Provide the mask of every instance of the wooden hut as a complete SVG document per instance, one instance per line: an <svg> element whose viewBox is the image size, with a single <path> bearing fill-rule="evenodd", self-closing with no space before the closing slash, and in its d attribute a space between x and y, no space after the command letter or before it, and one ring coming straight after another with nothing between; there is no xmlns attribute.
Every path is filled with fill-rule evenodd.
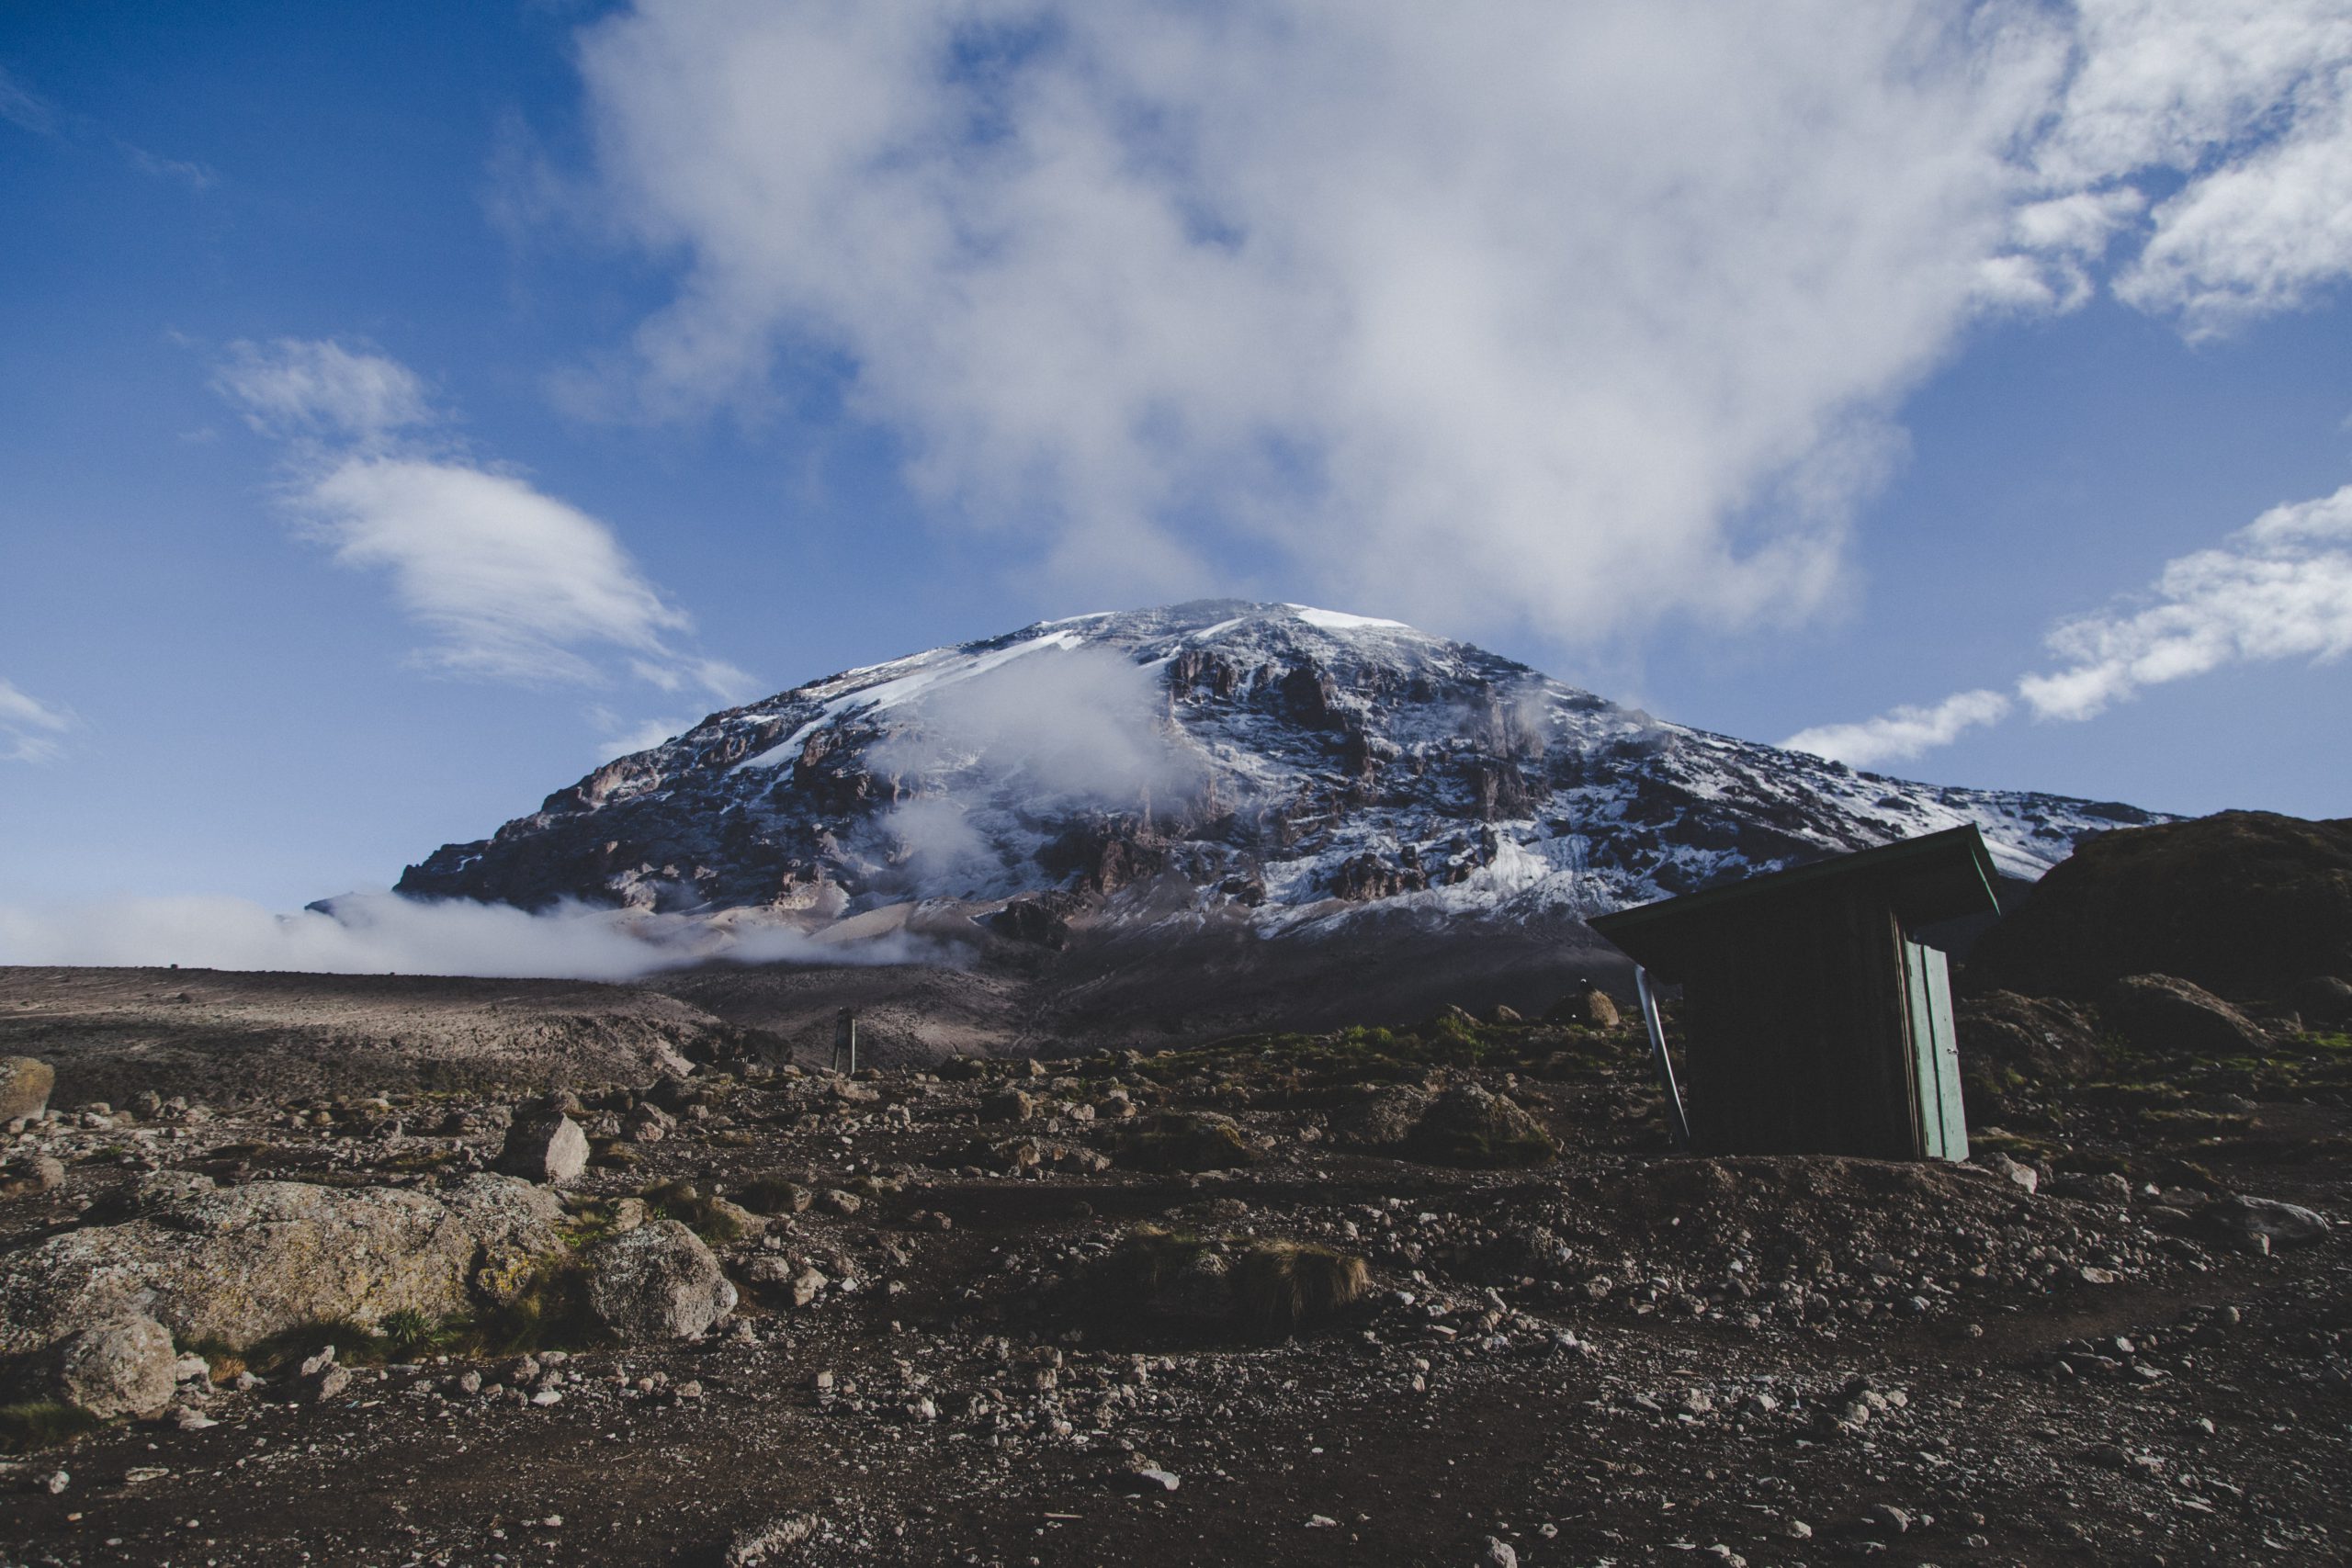
<svg viewBox="0 0 2352 1568"><path fill-rule="evenodd" d="M1996 908L1993 863L1977 829L1971 825L1594 919L1590 925L1656 978L1683 987L1678 1029L1684 1059L1690 1144L1696 1152L1726 1154L1821 1153L1900 1159L1964 1159L1968 1152L1946 954L1914 940L1919 927Z"/></svg>

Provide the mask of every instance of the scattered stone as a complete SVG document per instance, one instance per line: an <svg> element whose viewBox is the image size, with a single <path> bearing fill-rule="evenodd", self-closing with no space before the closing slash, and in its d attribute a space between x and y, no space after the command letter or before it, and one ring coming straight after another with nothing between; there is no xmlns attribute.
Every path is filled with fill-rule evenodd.
<svg viewBox="0 0 2352 1568"><path fill-rule="evenodd" d="M754 1568L778 1561L783 1553L808 1540L816 1531L818 1520L809 1514L793 1514L736 1531L722 1559L725 1568Z"/></svg>
<svg viewBox="0 0 2352 1568"><path fill-rule="evenodd" d="M1483 1568L1518 1568L1519 1557L1513 1546L1491 1535L1485 1538L1484 1548L1480 1560Z"/></svg>

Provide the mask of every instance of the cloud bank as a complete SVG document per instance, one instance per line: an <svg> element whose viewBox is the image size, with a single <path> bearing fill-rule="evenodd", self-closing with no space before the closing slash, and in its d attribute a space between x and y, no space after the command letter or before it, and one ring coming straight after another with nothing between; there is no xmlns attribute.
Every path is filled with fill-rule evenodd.
<svg viewBox="0 0 2352 1568"><path fill-rule="evenodd" d="M1930 707L1903 705L1869 720L1812 728L1781 741L1782 747L1865 768L1889 761L1907 760L1952 742L1968 728L1996 723L2011 710L2011 700L1997 691L1980 690L1957 694Z"/></svg>
<svg viewBox="0 0 2352 1568"><path fill-rule="evenodd" d="M2045 638L2060 667L2018 680L2017 696L2037 719L2086 720L2144 689L2236 665L2297 659L2324 663L2352 652L2352 484L2325 497L2273 508L2216 547L2171 560L2147 592L2056 626ZM1999 721L2013 708L2008 698L1996 691L1959 693L1932 708L1899 707L1875 719L1808 728L1781 744L1861 767L1907 759L1955 739L1968 727Z"/></svg>
<svg viewBox="0 0 2352 1568"><path fill-rule="evenodd" d="M164 965L236 970L624 980L708 962L850 964L942 961L934 947L899 933L854 944L828 944L785 927L723 927L675 919L657 919L571 904L537 915L506 905L418 900L380 893L347 896L294 914L277 914L245 900L217 897L147 897L41 909L0 905L0 964Z"/></svg>
<svg viewBox="0 0 2352 1568"><path fill-rule="evenodd" d="M416 373L387 356L332 342L292 340L233 344L213 384L259 431L289 443L289 503L309 533L331 547L339 564L389 574L396 604L435 638L419 661L446 672L509 682L606 683L613 676L605 656L667 693L695 687L729 705L751 695L752 679L727 662L674 648L672 637L691 631L693 621L641 573L607 525L519 478L437 446L428 437L444 421Z"/></svg>
<svg viewBox="0 0 2352 1568"><path fill-rule="evenodd" d="M1206 584L1237 547L1317 592L1466 629L1521 624L1566 640L1597 639L1679 616L1729 629L1803 619L1838 589L1849 521L1901 454L1897 403L1986 314L2072 309L2102 288L2195 334L2305 301L2352 268L2352 6L2340 0L2090 0L2065 9L2018 3L1477 5L1443 8L1296 0L1175 7L1137 0L944 0L925 6L642 0L579 37L598 213L676 269L676 290L598 389L625 411L664 419L762 401L777 377L847 375L850 408L906 439L913 480L948 518L1023 530L1070 585L1151 599Z"/></svg>
<svg viewBox="0 0 2352 1568"><path fill-rule="evenodd" d="M73 716L63 710L39 700L0 676L0 760L38 763L51 762L62 755L62 734L73 727Z"/></svg>

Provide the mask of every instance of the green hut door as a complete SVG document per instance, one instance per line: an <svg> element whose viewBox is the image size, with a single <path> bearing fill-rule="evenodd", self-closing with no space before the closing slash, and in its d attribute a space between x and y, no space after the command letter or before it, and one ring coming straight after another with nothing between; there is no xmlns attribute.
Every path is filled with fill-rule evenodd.
<svg viewBox="0 0 2352 1568"><path fill-rule="evenodd" d="M1903 946L1912 1047L1914 1051L1917 1123L1923 1156L1962 1162L1969 1156L1948 963L1943 951L1905 941Z"/></svg>

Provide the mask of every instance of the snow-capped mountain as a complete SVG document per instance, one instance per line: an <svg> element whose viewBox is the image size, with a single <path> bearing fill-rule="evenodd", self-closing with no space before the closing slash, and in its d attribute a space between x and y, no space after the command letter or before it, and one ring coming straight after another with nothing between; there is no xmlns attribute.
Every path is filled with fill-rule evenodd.
<svg viewBox="0 0 2352 1568"><path fill-rule="evenodd" d="M1922 785L1656 720L1489 652L1396 624L1289 604L1216 602L1079 616L835 675L708 718L673 741L611 761L483 841L443 847L401 879L401 892L541 906L564 897L634 908L879 931L918 908L1057 943L1072 927L1246 926L1266 935L1346 923L1372 908L1436 916L1578 918L1973 820L2008 876L2035 879L2089 832L2161 819L2138 808L2036 794Z"/></svg>

